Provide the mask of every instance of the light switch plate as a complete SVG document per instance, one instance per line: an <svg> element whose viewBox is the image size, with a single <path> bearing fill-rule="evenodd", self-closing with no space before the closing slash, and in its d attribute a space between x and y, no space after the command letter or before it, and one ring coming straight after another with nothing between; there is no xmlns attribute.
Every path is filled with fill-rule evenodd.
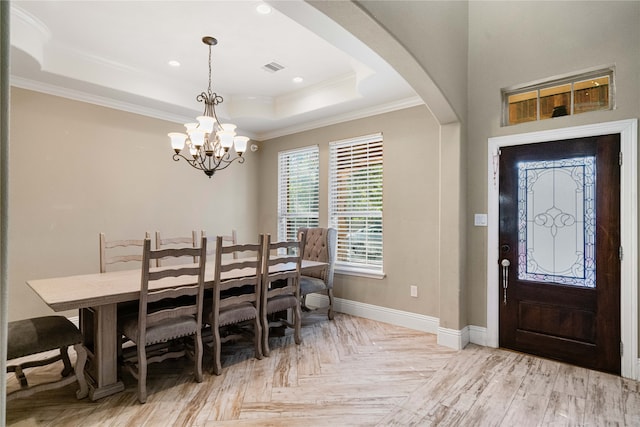
<svg viewBox="0 0 640 427"><path fill-rule="evenodd" d="M474 225L477 226L487 226L487 214L475 214L474 217Z"/></svg>

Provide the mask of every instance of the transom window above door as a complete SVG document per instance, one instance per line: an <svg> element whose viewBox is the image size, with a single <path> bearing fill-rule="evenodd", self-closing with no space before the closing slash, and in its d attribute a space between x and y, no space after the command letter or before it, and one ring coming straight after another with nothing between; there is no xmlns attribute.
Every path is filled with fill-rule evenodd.
<svg viewBox="0 0 640 427"><path fill-rule="evenodd" d="M543 120L561 116L572 115L592 111L613 109L614 103L614 68L606 69L564 77L502 90L503 108L503 115L502 126L508 126L526 122Z"/></svg>

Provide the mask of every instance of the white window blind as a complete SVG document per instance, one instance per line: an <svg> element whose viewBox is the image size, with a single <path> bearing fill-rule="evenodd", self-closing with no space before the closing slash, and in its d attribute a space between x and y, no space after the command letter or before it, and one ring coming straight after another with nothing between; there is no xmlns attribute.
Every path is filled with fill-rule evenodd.
<svg viewBox="0 0 640 427"><path fill-rule="evenodd" d="M279 152L278 185L278 196L279 200L278 215L278 237L279 241L297 239L297 230L301 227L318 227L319 173L319 150L317 145L300 149Z"/></svg>
<svg viewBox="0 0 640 427"><path fill-rule="evenodd" d="M383 144L382 133L330 143L329 198L329 225L338 231L336 264L349 269L382 272L383 266Z"/></svg>

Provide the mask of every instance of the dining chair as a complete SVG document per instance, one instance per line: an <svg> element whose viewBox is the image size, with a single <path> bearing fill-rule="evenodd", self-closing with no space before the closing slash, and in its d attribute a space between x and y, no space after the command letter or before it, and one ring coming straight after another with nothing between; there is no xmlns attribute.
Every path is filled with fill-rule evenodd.
<svg viewBox="0 0 640 427"><path fill-rule="evenodd" d="M142 262L143 254L144 239L134 240L115 240L107 241L106 238L105 233L99 233L100 253L100 273L104 273L108 271L108 266L121 263L130 262ZM149 232L146 232L144 237L148 239L150 236Z"/></svg>
<svg viewBox="0 0 640 427"><path fill-rule="evenodd" d="M217 236L216 243L213 297L205 304L204 315L205 320L210 326L212 334L213 373L220 376L222 370L221 357L221 348L223 343L243 337L245 331L234 333L230 332L230 326L245 324L249 322L253 324L252 332L255 350L255 358L262 359L261 347L262 333L259 310L260 306L261 279L264 243L264 236L260 235L258 244L246 244L224 245L223 236ZM241 253L240 258L223 261L224 254ZM228 333L222 336L219 330L224 327Z"/></svg>
<svg viewBox="0 0 640 427"><path fill-rule="evenodd" d="M145 239L127 239L107 240L105 233L101 232L99 235L99 255L100 273L105 273L113 268L117 268L122 264L128 264L132 262L142 263L143 259L143 250L145 240L150 238L150 232L145 232ZM80 328L85 336L85 339L92 335L92 331L94 320L93 308L83 308L79 310L79 316ZM138 311L138 303L135 301L117 303L117 322L121 323L123 318L137 315ZM89 352L89 358L94 357Z"/></svg>
<svg viewBox="0 0 640 427"><path fill-rule="evenodd" d="M162 237L160 232L158 231L155 232L155 241L156 249L160 249L170 247L185 247L183 246L197 247L200 242L198 238L197 232L193 229L191 236L173 237ZM158 267L162 266L163 260L159 258L156 260L156 264ZM196 263L199 261L195 258L193 258L193 261L177 260L178 263L183 262L191 262Z"/></svg>
<svg viewBox="0 0 640 427"><path fill-rule="evenodd" d="M222 235L222 239L224 244L237 245L237 233L235 229L232 229L229 235ZM208 243L207 256L214 256L216 249L216 244L217 236L213 237L207 237ZM238 254L234 251L232 254L233 259L238 259ZM201 230L201 236L206 238L206 232L203 230Z"/></svg>
<svg viewBox="0 0 640 427"><path fill-rule="evenodd" d="M300 228L297 232L306 234L306 240L302 257L305 260L317 261L327 263L326 268L311 271L301 275L300 282L300 290L302 301L302 309L305 311L311 311L306 304L306 296L312 293L319 293L326 294L328 298L328 302L327 315L330 320L334 318L333 299L333 290L334 268L336 253L337 230L332 228L313 227L315 228Z"/></svg>
<svg viewBox="0 0 640 427"><path fill-rule="evenodd" d="M138 316L126 319L121 326L121 333L136 344L135 357L125 358L124 362L138 382L138 400L144 404L147 398L147 389L146 384L148 364L162 361L169 358L183 357L188 352L183 348L174 348L165 344L180 338L192 336L194 341L194 368L196 381L201 382L203 378L202 369L203 346L201 333L206 255L206 239L202 239L199 247L172 248L151 250L151 239L145 239L144 246ZM150 270L150 263L162 258L177 258L186 257L198 257L199 261L197 265L179 265Z"/></svg>
<svg viewBox="0 0 640 427"><path fill-rule="evenodd" d="M294 331L294 340L296 344L301 344L301 314L300 291L299 287L302 251L304 247L304 233L300 233L298 241L271 242L271 236L267 235L265 244L262 283L262 297L261 308L263 339L262 351L264 356L269 356L270 352L269 343L269 336L270 328L285 326L292 327ZM292 309L292 323L286 318L288 309ZM284 317L278 316L284 312Z"/></svg>

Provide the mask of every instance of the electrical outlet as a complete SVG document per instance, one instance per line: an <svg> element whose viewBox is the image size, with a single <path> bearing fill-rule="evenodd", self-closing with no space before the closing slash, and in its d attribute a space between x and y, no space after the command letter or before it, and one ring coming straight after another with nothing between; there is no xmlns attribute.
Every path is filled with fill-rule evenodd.
<svg viewBox="0 0 640 427"><path fill-rule="evenodd" d="M410 296L413 297L418 297L418 289L416 285L410 285Z"/></svg>

